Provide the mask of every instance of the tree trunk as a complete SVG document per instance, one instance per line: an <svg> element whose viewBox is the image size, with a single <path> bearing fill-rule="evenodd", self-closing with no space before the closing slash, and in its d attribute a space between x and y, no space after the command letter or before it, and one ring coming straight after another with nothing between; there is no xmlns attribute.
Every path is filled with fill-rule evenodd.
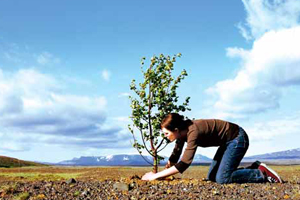
<svg viewBox="0 0 300 200"><path fill-rule="evenodd" d="M153 160L153 172L156 173L158 172L158 158L156 150L154 153Z"/></svg>

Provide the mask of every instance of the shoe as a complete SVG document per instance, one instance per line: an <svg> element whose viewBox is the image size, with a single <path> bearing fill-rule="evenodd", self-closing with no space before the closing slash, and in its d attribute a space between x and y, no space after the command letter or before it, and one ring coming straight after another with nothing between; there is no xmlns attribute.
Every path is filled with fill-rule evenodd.
<svg viewBox="0 0 300 200"><path fill-rule="evenodd" d="M266 165L267 164L261 163L258 168L264 175L267 181L271 183L282 183L282 181L279 175L273 170Z"/></svg>
<svg viewBox="0 0 300 200"><path fill-rule="evenodd" d="M251 166L246 167L246 169L258 169L259 165L260 167L261 162L259 161L255 161L255 162L250 165Z"/></svg>

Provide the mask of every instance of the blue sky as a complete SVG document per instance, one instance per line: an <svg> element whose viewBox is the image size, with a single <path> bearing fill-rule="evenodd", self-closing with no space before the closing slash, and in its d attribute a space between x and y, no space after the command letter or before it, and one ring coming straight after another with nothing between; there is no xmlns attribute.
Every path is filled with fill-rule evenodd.
<svg viewBox="0 0 300 200"><path fill-rule="evenodd" d="M12 0L0 2L0 154L22 159L55 162L81 156L96 156L123 153L137 153L131 146L132 138L127 128L130 105L127 95L131 93L129 86L132 79L141 80L140 58L161 54L172 55L180 52L184 55L175 64L175 73L179 73L182 69L186 69L189 75L178 88L181 97L191 96L191 112L185 114L191 118L218 118L227 120L240 124L248 133L251 141L248 155L298 148L300 121L299 89L300 77L300 28L299 24L300 6L297 0L281 0L203 1L190 0L186 1L140 1L136 0L128 1L117 0L113 1L42 1L35 0L23 1ZM212 158L216 148L199 148L198 152ZM172 143L163 153L168 156L173 147Z"/></svg>

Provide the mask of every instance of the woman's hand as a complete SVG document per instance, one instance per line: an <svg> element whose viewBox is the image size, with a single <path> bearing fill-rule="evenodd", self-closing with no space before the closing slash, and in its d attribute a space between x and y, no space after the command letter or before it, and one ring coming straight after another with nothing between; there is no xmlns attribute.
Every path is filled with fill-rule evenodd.
<svg viewBox="0 0 300 200"><path fill-rule="evenodd" d="M151 181L157 179L164 178L162 177L167 177L171 175L173 175L179 172L174 166L171 167L167 169L164 169L164 170L157 173L149 172L145 174L142 178L142 180L147 180Z"/></svg>
<svg viewBox="0 0 300 200"><path fill-rule="evenodd" d="M142 178L142 180L147 180L151 181L156 179L155 174L156 173L151 172L149 172L145 174Z"/></svg>
<svg viewBox="0 0 300 200"><path fill-rule="evenodd" d="M166 165L165 164L165 169L167 169L175 165L177 163L175 163L168 161Z"/></svg>

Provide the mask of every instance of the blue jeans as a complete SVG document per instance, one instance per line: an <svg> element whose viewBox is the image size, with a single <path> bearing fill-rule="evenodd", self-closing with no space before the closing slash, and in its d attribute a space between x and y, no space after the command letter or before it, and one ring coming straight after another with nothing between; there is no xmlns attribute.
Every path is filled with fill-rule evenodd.
<svg viewBox="0 0 300 200"><path fill-rule="evenodd" d="M209 170L208 175L208 179L222 184L227 183L258 183L265 182L264 177L260 170L256 169L237 169L248 148L249 144L249 140L247 135L245 131L240 127L238 136L224 145L220 146L217 151L214 157Z"/></svg>

